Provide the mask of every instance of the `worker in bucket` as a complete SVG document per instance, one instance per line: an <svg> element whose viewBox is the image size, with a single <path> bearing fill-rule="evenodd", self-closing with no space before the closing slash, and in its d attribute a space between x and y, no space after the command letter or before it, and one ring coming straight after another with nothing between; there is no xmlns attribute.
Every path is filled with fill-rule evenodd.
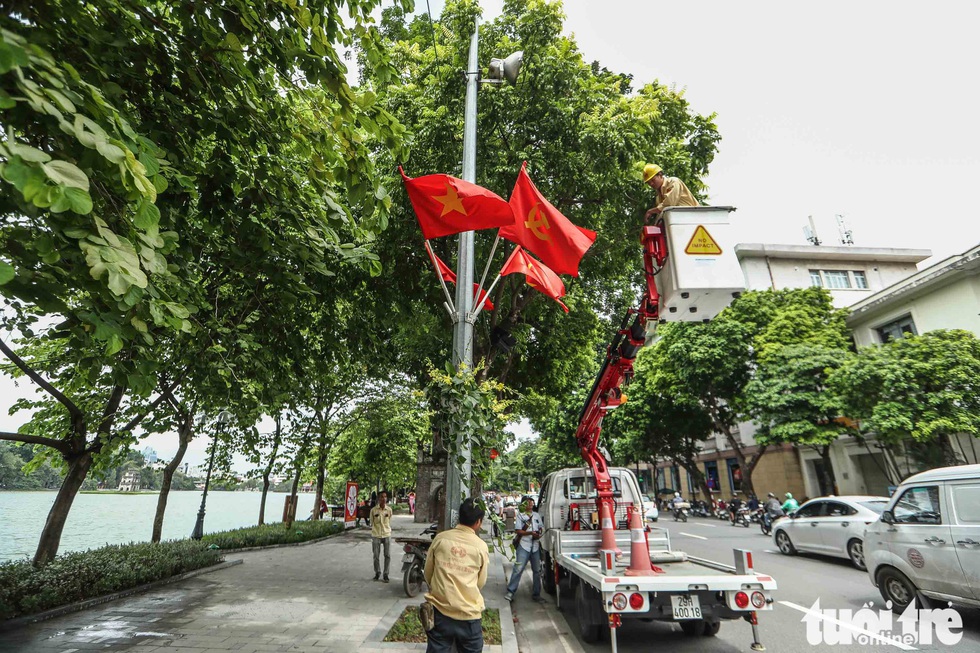
<svg viewBox="0 0 980 653"><path fill-rule="evenodd" d="M645 165L643 172L643 182L657 191L657 205L645 212L645 221L649 221L667 208L681 206L699 206L698 202L681 179L665 175L661 166L652 163Z"/></svg>

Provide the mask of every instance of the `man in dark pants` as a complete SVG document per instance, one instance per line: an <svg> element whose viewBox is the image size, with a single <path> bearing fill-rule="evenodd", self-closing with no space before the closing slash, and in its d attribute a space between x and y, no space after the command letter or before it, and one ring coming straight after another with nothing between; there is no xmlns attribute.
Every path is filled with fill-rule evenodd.
<svg viewBox="0 0 980 653"><path fill-rule="evenodd" d="M424 576L430 590L424 597L434 608L434 627L427 632L427 653L449 653L455 643L457 653L479 653L483 650L482 615L485 605L480 589L486 584L489 566L489 553L487 544L479 537L485 511L467 498L459 507L459 523L454 529L442 531L435 537L427 555Z"/></svg>

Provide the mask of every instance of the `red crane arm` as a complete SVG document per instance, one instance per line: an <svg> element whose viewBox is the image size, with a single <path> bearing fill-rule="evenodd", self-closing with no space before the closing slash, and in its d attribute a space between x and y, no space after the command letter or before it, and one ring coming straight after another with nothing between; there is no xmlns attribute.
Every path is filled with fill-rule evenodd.
<svg viewBox="0 0 980 653"><path fill-rule="evenodd" d="M655 281L655 276L666 260L666 241L661 227L645 226L642 235L644 267L647 287L638 308L630 308L607 350L606 358L591 390L581 413L576 438L583 459L590 465L596 485L596 503L598 515L613 514L613 491L605 457L598 449L602 420L607 412L619 406L625 400L622 390L623 385L629 383L633 375L633 363L638 351L645 343L647 322L659 322L659 306L660 298ZM604 512L603 503L609 511Z"/></svg>

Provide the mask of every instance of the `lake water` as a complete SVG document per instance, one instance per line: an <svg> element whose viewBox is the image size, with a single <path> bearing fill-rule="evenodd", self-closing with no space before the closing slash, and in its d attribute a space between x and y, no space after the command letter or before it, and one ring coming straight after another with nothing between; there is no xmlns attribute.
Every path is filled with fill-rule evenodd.
<svg viewBox="0 0 980 653"><path fill-rule="evenodd" d="M60 552L85 550L109 544L150 541L158 494L79 494L75 499L62 535ZM57 494L52 491L42 492L0 492L0 561L33 556L45 521ZM261 493L210 491L207 500L204 532L223 531L257 524ZM201 491L175 491L170 493L162 534L164 540L189 537L194 527L201 500ZM280 522L286 494L269 492L265 514L267 522ZM300 493L298 497L297 517L302 520L311 513L314 499L313 493Z"/></svg>

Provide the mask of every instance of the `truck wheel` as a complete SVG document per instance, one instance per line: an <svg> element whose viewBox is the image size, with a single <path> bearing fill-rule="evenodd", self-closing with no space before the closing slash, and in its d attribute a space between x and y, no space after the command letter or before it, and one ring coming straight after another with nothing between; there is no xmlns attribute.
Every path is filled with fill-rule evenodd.
<svg viewBox="0 0 980 653"><path fill-rule="evenodd" d="M703 621L699 620L686 620L678 622L682 631L686 636L691 637L697 636L699 634L703 631L704 625Z"/></svg>
<svg viewBox="0 0 980 653"><path fill-rule="evenodd" d="M579 626L580 636L587 643L595 643L599 641L601 634L601 624L597 624L592 620L594 610L592 602L596 600L595 591L585 583L579 581L576 592L576 609Z"/></svg>
<svg viewBox="0 0 980 653"><path fill-rule="evenodd" d="M542 584L545 592L551 595L555 595L557 589L555 579L554 566L549 554L544 553L542 561L542 567L541 571L542 575Z"/></svg>

